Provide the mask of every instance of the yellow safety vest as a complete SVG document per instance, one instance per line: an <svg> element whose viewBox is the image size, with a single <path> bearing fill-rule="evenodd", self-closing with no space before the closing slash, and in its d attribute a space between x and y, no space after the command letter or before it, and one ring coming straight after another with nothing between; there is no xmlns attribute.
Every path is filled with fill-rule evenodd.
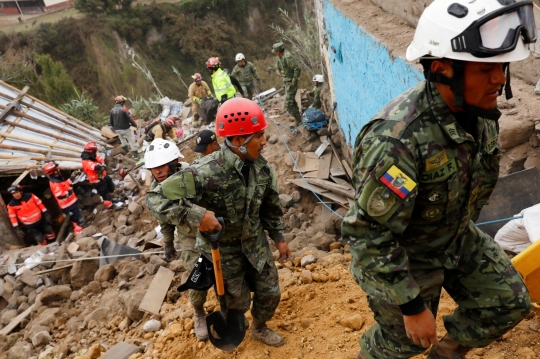
<svg viewBox="0 0 540 359"><path fill-rule="evenodd" d="M232 98L236 94L236 90L232 84L230 78L222 69L218 69L217 71L212 74L212 82L217 100L221 100L222 95L226 94L228 99Z"/></svg>

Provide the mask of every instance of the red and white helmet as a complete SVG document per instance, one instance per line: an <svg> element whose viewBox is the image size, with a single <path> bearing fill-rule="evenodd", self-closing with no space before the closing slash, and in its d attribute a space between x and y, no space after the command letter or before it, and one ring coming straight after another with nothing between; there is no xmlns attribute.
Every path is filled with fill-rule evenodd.
<svg viewBox="0 0 540 359"><path fill-rule="evenodd" d="M96 143L94 142L88 142L84 147L84 151L87 152L96 152L98 149L98 147Z"/></svg>
<svg viewBox="0 0 540 359"><path fill-rule="evenodd" d="M202 78L201 74L197 73L196 73L191 77L196 81L201 81L202 79Z"/></svg>
<svg viewBox="0 0 540 359"><path fill-rule="evenodd" d="M224 103L218 110L216 120L216 133L218 136L225 137L254 134L264 130L268 125L262 110L255 102L244 98L232 98Z"/></svg>
<svg viewBox="0 0 540 359"><path fill-rule="evenodd" d="M118 103L124 103L126 101L126 97L122 96L123 95L119 95L115 97L115 102Z"/></svg>
<svg viewBox="0 0 540 359"><path fill-rule="evenodd" d="M50 162L46 164L45 164L43 168L43 170L47 175L51 175L54 174L54 173L58 167L58 166L59 165L54 162Z"/></svg>
<svg viewBox="0 0 540 359"><path fill-rule="evenodd" d="M176 120L174 117L167 117L163 122L165 126L170 128L171 127L175 126Z"/></svg>
<svg viewBox="0 0 540 359"><path fill-rule="evenodd" d="M206 67L209 69L215 69L220 67L221 65L219 58L215 57L210 57L206 63Z"/></svg>

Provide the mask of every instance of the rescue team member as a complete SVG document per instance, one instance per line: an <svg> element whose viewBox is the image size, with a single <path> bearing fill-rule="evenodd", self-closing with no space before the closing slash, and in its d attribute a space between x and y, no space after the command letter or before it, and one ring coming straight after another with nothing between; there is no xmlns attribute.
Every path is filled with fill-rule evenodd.
<svg viewBox="0 0 540 359"><path fill-rule="evenodd" d="M223 104L226 101L234 97L236 93L236 89L234 87L228 74L221 69L221 64L218 58L212 57L206 62L206 66L211 74L212 82L215 94L218 101Z"/></svg>
<svg viewBox="0 0 540 359"><path fill-rule="evenodd" d="M151 143L155 139L159 138L166 139L167 135L174 141L176 142L178 139L176 135L175 127L176 119L175 117L169 117L162 121L156 120L151 124L148 127L145 131L147 139L147 141Z"/></svg>
<svg viewBox="0 0 540 359"><path fill-rule="evenodd" d="M220 146L217 140L217 136L213 131L209 130L204 130L199 133L196 140L196 144L193 149L194 152L198 153L197 160L212 153L220 150Z"/></svg>
<svg viewBox="0 0 540 359"><path fill-rule="evenodd" d="M19 226L19 221L25 230L40 246L44 246L55 239L55 234L50 224L50 216L42 202L38 197L31 193L23 193L22 186L13 186L8 188L8 192L12 194L13 198L7 206L9 218L19 237L24 239L24 235Z"/></svg>
<svg viewBox="0 0 540 359"><path fill-rule="evenodd" d="M112 128L117 134L121 142L123 149L127 154L131 149L133 155L137 156L138 146L130 129L130 126L138 127L136 123L133 119L128 109L124 106L126 99L125 97L120 95L115 97L115 102L116 104L110 112L109 121Z"/></svg>
<svg viewBox="0 0 540 359"><path fill-rule="evenodd" d="M207 83L202 80L202 76L198 73L196 73L191 77L195 80L189 87L188 92L188 96L192 102L192 107L193 119L194 123L197 123L199 119L198 109L202 102L205 97L213 97L212 93Z"/></svg>
<svg viewBox="0 0 540 359"><path fill-rule="evenodd" d="M324 80L323 75L318 74L320 75L316 75L312 78L312 82L314 86L315 87L311 90L313 91L308 92L308 96L313 97L313 102L311 106L312 107L316 109L320 110L322 106L320 97L323 86L323 84Z"/></svg>
<svg viewBox="0 0 540 359"><path fill-rule="evenodd" d="M282 77L285 89L285 106L287 111L294 119L297 125L301 120L300 110L295 99L296 93L298 89L298 80L301 74L301 69L297 62L288 51L285 50L283 43L280 42L273 45L273 51L277 57L276 60L276 71L278 75Z"/></svg>
<svg viewBox="0 0 540 359"><path fill-rule="evenodd" d="M246 60L244 55L242 53L238 53L235 58L236 65L233 70L231 75L237 78L242 88L245 98L252 99L254 91L254 79L256 79L259 86L260 86L260 78L257 72L254 64Z"/></svg>
<svg viewBox="0 0 540 359"><path fill-rule="evenodd" d="M69 215L73 226L73 235L76 236L82 232L84 219L78 206L79 202L74 192L71 179L64 180L58 168L58 165L54 162L50 162L44 165L43 169L48 178L51 191L58 203L64 214Z"/></svg>
<svg viewBox="0 0 540 359"><path fill-rule="evenodd" d="M102 198L105 208L110 208L113 204L111 194L115 191L115 186L111 178L107 174L104 159L97 155L98 148L96 142L87 142L81 155L83 171L84 171L89 181L93 186Z"/></svg>
<svg viewBox="0 0 540 359"><path fill-rule="evenodd" d="M353 185L356 191L355 202L342 222L343 241L351 246L351 271L354 279L368 295L368 301L377 323L367 330L360 340L361 350L356 358L411 358L431 346L428 359L460 359L472 348L487 346L517 325L530 311L530 298L526 286L508 258L494 241L474 224L492 192L499 176L498 123L497 98L506 84L506 98L511 97L508 63L523 60L530 54L526 44L536 41L531 1L520 2L491 0L480 1L456 0L450 5L448 1L435 0L422 14L406 56L409 61L421 60L426 79L390 102L360 132L355 142ZM445 336L438 341L435 320L443 287L458 305L454 312L444 316Z"/></svg>
<svg viewBox="0 0 540 359"><path fill-rule="evenodd" d="M147 206L151 213L155 215L161 227L164 238L165 261L171 261L176 259L176 251L174 245L174 237L175 227L177 230L181 251L181 256L184 266L188 272L191 272L200 254L195 248L197 228L187 225L181 226L177 226L173 223L161 221L159 215L155 213L155 209L160 209L164 202L170 204L169 200L162 196L162 192L161 183L170 176L177 172L180 167L179 158L184 158L174 143L161 139L157 139L145 150L145 165L152 173L155 180L151 185L150 189L146 197ZM208 334L205 319L205 312L203 306L206 301L207 292L203 291L190 289L189 294L190 301L194 309L194 328L196 337L200 340L207 340Z"/></svg>
<svg viewBox="0 0 540 359"><path fill-rule="evenodd" d="M266 326L266 322L273 316L280 301L280 291L277 271L264 230L274 241L279 251L281 262L290 260L291 253L284 239L281 204L275 171L261 155L266 142L264 134L267 123L263 112L254 102L239 97L228 101L217 111L216 134L226 138L223 148L205 157L161 183L164 197L171 200L154 207L154 212L162 221L195 227L204 232L216 231L221 229L217 216L225 218L225 230L220 242L220 248L228 307L246 312L250 307L251 300L250 291L254 292L252 310L253 322L250 329L252 338L271 346L282 346L285 340L277 333ZM197 246L207 257L211 258L209 245L198 233Z"/></svg>

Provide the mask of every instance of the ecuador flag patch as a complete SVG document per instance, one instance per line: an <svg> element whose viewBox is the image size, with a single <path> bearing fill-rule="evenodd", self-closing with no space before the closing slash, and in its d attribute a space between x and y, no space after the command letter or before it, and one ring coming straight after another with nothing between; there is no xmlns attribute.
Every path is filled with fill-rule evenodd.
<svg viewBox="0 0 540 359"><path fill-rule="evenodd" d="M395 165L392 165L379 179L380 183L381 182L400 198L405 199L414 189L417 185L417 183Z"/></svg>

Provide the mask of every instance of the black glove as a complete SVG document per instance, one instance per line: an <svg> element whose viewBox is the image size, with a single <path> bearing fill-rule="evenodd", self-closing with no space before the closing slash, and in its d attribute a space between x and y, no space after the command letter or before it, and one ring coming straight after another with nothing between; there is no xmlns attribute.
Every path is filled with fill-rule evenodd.
<svg viewBox="0 0 540 359"><path fill-rule="evenodd" d="M106 169L105 166L101 165L100 165L96 166L96 168L99 181L100 180L102 180L104 176L103 175Z"/></svg>
<svg viewBox="0 0 540 359"><path fill-rule="evenodd" d="M227 95L225 94L223 95L222 95L220 103L223 104L227 99Z"/></svg>
<svg viewBox="0 0 540 359"><path fill-rule="evenodd" d="M165 257L165 261L170 262L176 259L176 251L173 242L165 242L164 247Z"/></svg>
<svg viewBox="0 0 540 359"><path fill-rule="evenodd" d="M46 222L51 223L51 217L49 213L48 212L44 212L43 214L43 218L44 218Z"/></svg>

